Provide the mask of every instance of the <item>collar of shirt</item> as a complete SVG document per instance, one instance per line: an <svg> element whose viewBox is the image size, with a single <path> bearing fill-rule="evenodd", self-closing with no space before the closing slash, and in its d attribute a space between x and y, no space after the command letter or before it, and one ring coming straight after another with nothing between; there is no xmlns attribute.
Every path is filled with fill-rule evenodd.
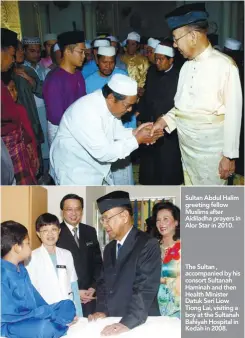
<svg viewBox="0 0 245 338"><path fill-rule="evenodd" d="M34 68L30 62L25 60L24 63L24 65L29 67L33 69L36 73L38 76L40 80L44 80L45 76L45 69L42 67L41 67L39 63L36 64L36 68L35 66Z"/></svg>
<svg viewBox="0 0 245 338"><path fill-rule="evenodd" d="M118 257L118 244L121 244L121 247L123 245L128 235L132 229L133 228L132 226L122 239L121 241L117 241L116 246L116 257Z"/></svg>
<svg viewBox="0 0 245 338"><path fill-rule="evenodd" d="M119 241L117 241L117 244L119 244L123 245L127 237L131 230L132 230L133 226L132 226L122 239Z"/></svg>
<svg viewBox="0 0 245 338"><path fill-rule="evenodd" d="M64 220L64 222L70 231L73 236L74 236L74 232L73 231L74 227L75 226L71 225ZM78 230L77 231L77 235L79 239L79 224L77 224L76 227Z"/></svg>
<svg viewBox="0 0 245 338"><path fill-rule="evenodd" d="M193 61L201 61L208 58L212 53L213 49L212 45L210 43L207 48L201 53L194 58Z"/></svg>
<svg viewBox="0 0 245 338"><path fill-rule="evenodd" d="M173 67L175 65L172 64L169 69L165 71L165 73L169 72Z"/></svg>
<svg viewBox="0 0 245 338"><path fill-rule="evenodd" d="M25 65L33 69L37 72L40 67L40 66L37 62L36 67L33 67L31 63L29 61L25 60L24 62L24 66Z"/></svg>

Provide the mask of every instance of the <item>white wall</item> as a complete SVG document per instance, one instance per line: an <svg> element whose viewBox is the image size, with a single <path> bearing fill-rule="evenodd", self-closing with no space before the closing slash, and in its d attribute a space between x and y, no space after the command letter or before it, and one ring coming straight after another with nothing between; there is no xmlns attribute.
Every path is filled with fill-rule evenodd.
<svg viewBox="0 0 245 338"><path fill-rule="evenodd" d="M92 225L90 226L95 226L95 216L94 212L96 203L96 200L100 197L106 194L106 191L104 186L97 186L95 187L86 187L86 216L87 224Z"/></svg>
<svg viewBox="0 0 245 338"><path fill-rule="evenodd" d="M74 186L73 187L67 186L45 186L48 192L48 212L56 215L60 220L61 222L62 218L61 219L60 203L61 199L67 194L73 193L78 195L82 197L84 200L84 212L82 220L85 224L86 222L86 187Z"/></svg>

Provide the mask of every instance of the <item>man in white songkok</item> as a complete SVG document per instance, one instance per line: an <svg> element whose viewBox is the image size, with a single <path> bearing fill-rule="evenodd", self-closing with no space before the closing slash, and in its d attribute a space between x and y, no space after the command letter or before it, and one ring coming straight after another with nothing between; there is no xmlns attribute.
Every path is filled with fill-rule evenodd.
<svg viewBox="0 0 245 338"><path fill-rule="evenodd" d="M127 72L115 66L116 58L116 52L115 47L112 46L108 47L99 47L98 49L97 60L98 70L86 78L85 82L86 86L86 93L88 94L93 92L98 89L101 89L104 85L108 83L112 76L116 74L122 74L127 75ZM112 173L115 185L133 185L133 171L130 156L122 160L115 161L112 166ZM127 122L123 123L125 127L132 128L136 128L136 116L131 113L127 118Z"/></svg>
<svg viewBox="0 0 245 338"><path fill-rule="evenodd" d="M97 62L98 70L86 78L85 82L86 86L86 93L89 94L93 92L98 89L101 89L110 79L114 74L118 74L118 73L122 74L127 75L127 73L119 68L115 67L115 63L116 53L115 47L111 46L107 47L100 47L98 48L97 57Z"/></svg>
<svg viewBox="0 0 245 338"><path fill-rule="evenodd" d="M137 32L132 32L128 34L127 39L126 53L125 54L121 56L121 61L125 63L127 65L127 69L129 76L137 82L138 86L138 91L139 95L142 95L146 79L146 75L149 67L149 63L147 58L139 53L140 41L140 36Z"/></svg>
<svg viewBox="0 0 245 338"><path fill-rule="evenodd" d="M65 112L62 119L57 133L51 147L50 154L55 183L59 185L109 185L114 184L111 174L111 164L119 159L125 158L142 143L152 143L162 135L162 131L154 133L153 137L150 137L151 129L152 124L143 124L138 129L124 128L120 119L126 112L130 111L137 98L137 83L127 76L120 74L115 74L103 88L83 97L72 104Z"/></svg>
<svg viewBox="0 0 245 338"><path fill-rule="evenodd" d="M91 44L93 54L93 58L91 59L83 65L82 72L82 74L85 80L89 75L90 75L94 73L94 72L98 70L97 61L97 56L98 48L101 47L109 47L111 44L109 39L105 38L97 38L93 40Z"/></svg>
<svg viewBox="0 0 245 338"><path fill-rule="evenodd" d="M155 49L160 42L160 40L152 38L149 38L147 42L147 51L146 55L148 59L148 61L152 64L156 63L155 62Z"/></svg>
<svg viewBox="0 0 245 338"><path fill-rule="evenodd" d="M120 44L118 39L116 38L118 37L112 36L107 36L107 39L109 39L111 43L111 46L115 47L116 51L116 67L117 67L125 71L127 71L127 68L125 63L120 60L120 53L119 55L120 48Z"/></svg>
<svg viewBox="0 0 245 338"><path fill-rule="evenodd" d="M174 100L174 107L165 115L159 118L153 127L152 132L158 128L165 129L170 133L177 128L181 152L186 185L223 185L227 183L227 178L235 172L235 159L239 154L239 142L242 107L242 93L238 70L234 60L212 48L207 36L208 22L208 14L203 3L198 3L181 6L166 16L168 24L172 31L174 42L173 46L178 48L181 53L187 60L181 68L177 90Z"/></svg>
<svg viewBox="0 0 245 338"><path fill-rule="evenodd" d="M42 58L39 64L45 68L49 68L52 64L53 63L51 57L51 47L57 43L57 34L51 33L44 35L43 42L45 50L45 57Z"/></svg>

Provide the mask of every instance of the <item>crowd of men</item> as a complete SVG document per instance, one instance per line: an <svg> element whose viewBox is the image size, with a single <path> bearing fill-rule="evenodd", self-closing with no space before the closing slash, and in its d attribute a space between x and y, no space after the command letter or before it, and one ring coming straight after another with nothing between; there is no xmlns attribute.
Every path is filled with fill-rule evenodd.
<svg viewBox="0 0 245 338"><path fill-rule="evenodd" d="M121 45L115 36L97 37L91 42L86 40L82 31L76 31L45 35L43 52L40 39L35 37L24 37L20 43L15 32L1 28L1 68L2 72L1 93L2 114L1 121L2 161L6 168L2 174L2 184L110 185L135 185L132 164L132 153L139 157L139 183L146 185L223 185L234 173L244 175L244 149L242 108L243 60L240 41L228 38L222 53L208 41L208 13L202 3L183 5L167 15L166 19L173 36L162 39L150 38L144 44L138 33L132 31Z"/></svg>

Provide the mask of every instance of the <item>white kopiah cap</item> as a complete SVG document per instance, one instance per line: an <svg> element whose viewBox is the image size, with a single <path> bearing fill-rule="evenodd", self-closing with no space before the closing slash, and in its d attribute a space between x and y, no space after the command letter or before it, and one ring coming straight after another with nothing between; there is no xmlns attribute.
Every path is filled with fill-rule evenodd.
<svg viewBox="0 0 245 338"><path fill-rule="evenodd" d="M232 50L240 50L241 44L241 42L237 40L231 38L227 38L225 42L224 47L225 47Z"/></svg>
<svg viewBox="0 0 245 338"><path fill-rule="evenodd" d="M111 42L118 42L118 39L114 36L109 36L106 38L110 39Z"/></svg>
<svg viewBox="0 0 245 338"><path fill-rule="evenodd" d="M57 40L57 34L53 33L48 33L50 34L45 34L44 37L43 42L45 42L51 40Z"/></svg>
<svg viewBox="0 0 245 338"><path fill-rule="evenodd" d="M60 50L60 48L57 42L54 46L54 50L53 48L54 52L55 52L59 50Z"/></svg>
<svg viewBox="0 0 245 338"><path fill-rule="evenodd" d="M110 45L110 41L105 39L98 39L100 40L95 40L94 43L93 47L95 48L102 47L109 47Z"/></svg>
<svg viewBox="0 0 245 338"><path fill-rule="evenodd" d="M155 50L155 54L162 54L166 56L173 57L174 57L175 53L174 48L167 46L158 44Z"/></svg>
<svg viewBox="0 0 245 338"><path fill-rule="evenodd" d="M154 50L160 42L161 41L153 38L149 38L147 42L147 44L148 46L153 48Z"/></svg>
<svg viewBox="0 0 245 338"><path fill-rule="evenodd" d="M99 47L98 50L98 55L109 56L109 57L114 56L115 56L116 53L115 48L116 47L111 46L109 47Z"/></svg>
<svg viewBox="0 0 245 338"><path fill-rule="evenodd" d="M139 34L135 32L132 32L128 34L127 39L127 40L131 40L135 41L140 42L140 35Z"/></svg>
<svg viewBox="0 0 245 338"><path fill-rule="evenodd" d="M119 94L129 96L133 96L137 95L137 82L129 77L125 75L121 74L116 74L114 75L113 75L108 83L108 86L115 92Z"/></svg>

